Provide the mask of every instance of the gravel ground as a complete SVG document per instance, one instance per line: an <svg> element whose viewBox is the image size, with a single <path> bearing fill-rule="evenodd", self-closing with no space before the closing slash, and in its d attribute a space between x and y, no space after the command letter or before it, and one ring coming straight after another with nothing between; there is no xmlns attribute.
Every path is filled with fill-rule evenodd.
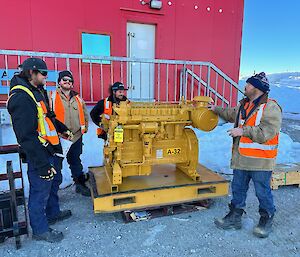
<svg viewBox="0 0 300 257"><path fill-rule="evenodd" d="M274 232L266 239L258 239L252 235L252 230L259 218L257 211L258 205L252 184L248 195L246 214L243 219L243 229L239 231L225 231L217 229L214 225L213 218L225 215L230 197L216 199L210 209L189 213L153 219L151 220L125 224L122 219L120 214L93 214L91 199L75 194L74 186L60 191L61 209L71 209L73 213L72 217L53 226L53 228L64 232L65 238L62 242L55 244L33 241L29 238L22 236L22 246L21 250L15 250L13 238L6 240L4 244L0 245L0 257L11 256L100 256L192 256L253 256L300 256L300 190L296 187L284 187L274 191L274 196L277 207L277 213L274 222Z"/></svg>
<svg viewBox="0 0 300 257"><path fill-rule="evenodd" d="M282 187L277 190L273 191L277 211L274 221L274 232L266 239L258 239L252 235L252 230L259 218L258 205L252 183L248 195L246 213L243 218L243 228L239 231L232 230L228 231L219 230L214 226L213 219L224 215L227 211L227 204L230 200L230 196L216 199L209 209L190 213L171 216L133 223L125 224L122 219L120 213L112 214L94 214L91 200L75 193L74 186L60 191L61 209L71 209L73 213L72 217L53 226L57 230L63 231L65 238L61 243L53 244L42 242L32 241L30 237L22 237L22 246L21 250L15 250L14 239L9 239L0 245L0 257L13 256L32 256L36 257L43 256L59 257L72 256L116 256L120 257L185 256L217 256L228 257L243 256L287 257L300 256L300 190L296 187ZM284 119L282 130L289 135L296 141L300 142L300 121Z"/></svg>

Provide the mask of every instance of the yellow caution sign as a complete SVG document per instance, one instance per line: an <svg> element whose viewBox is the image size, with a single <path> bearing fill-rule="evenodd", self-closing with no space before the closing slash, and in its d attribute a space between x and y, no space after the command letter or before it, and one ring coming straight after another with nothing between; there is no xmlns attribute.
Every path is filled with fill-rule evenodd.
<svg viewBox="0 0 300 257"><path fill-rule="evenodd" d="M114 142L118 143L122 143L123 142L123 138L124 132L122 127L121 126L117 126L114 130Z"/></svg>

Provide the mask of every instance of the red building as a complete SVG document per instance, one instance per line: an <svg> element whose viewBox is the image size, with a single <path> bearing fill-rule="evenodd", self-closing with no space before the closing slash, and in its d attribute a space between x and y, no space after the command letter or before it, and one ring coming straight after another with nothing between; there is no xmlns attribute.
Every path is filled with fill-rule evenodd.
<svg viewBox="0 0 300 257"><path fill-rule="evenodd" d="M213 64L237 83L239 75L244 0L165 0L159 1L151 0L112 0L108 1L94 0L61 1L55 0L48 1L30 0L11 0L2 2L0 16L1 32L0 49L43 52L142 58L151 59L186 60L209 62ZM76 85L88 102L94 102L106 95L108 84L113 81L122 80L136 92L128 92L132 98L153 98L161 100L178 100L180 89L180 79L179 70L188 66L183 64L168 63L142 63L114 61L90 61L83 58L79 60L75 58L58 58L45 57L49 68L54 71L69 68L73 71L82 88ZM24 56L2 53L0 57L0 71L8 73L24 60ZM186 81L196 80L195 86L200 80L207 81L208 68L204 65L200 66L190 64L188 70L193 70L194 76L186 77ZM211 74L209 79L212 86L223 76ZM130 72L135 71L137 77L129 82ZM10 79L2 75L2 87L6 86L5 81ZM163 77L157 76L158 70L163 73ZM233 90L226 87L223 91L228 92ZM233 92L231 97L236 100L236 93ZM193 88L185 89L190 92L194 90L194 83ZM220 93L220 86L215 90ZM139 64L139 72L135 70ZM144 96L145 91L151 92ZM222 85L228 83L227 79ZM199 73L205 72L205 76ZM204 89L199 88L201 93Z"/></svg>

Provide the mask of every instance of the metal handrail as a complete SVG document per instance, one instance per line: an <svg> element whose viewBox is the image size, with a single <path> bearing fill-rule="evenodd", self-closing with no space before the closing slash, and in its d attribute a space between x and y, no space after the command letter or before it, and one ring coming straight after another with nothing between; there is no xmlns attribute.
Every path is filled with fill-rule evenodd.
<svg viewBox="0 0 300 257"><path fill-rule="evenodd" d="M103 77L103 65L110 65L110 79L112 84L114 75L113 64L120 62L121 81L123 81L123 76L125 76L123 68L123 63L126 64L139 63L140 70L139 71L140 86L141 88L141 83L142 73L141 64L144 63L149 65L149 83L156 83L152 85L157 86L157 95L156 100L161 101L160 95L164 93L165 101L178 101L182 95L187 99L189 97L193 97L194 91L191 89L191 95L187 95L188 91L188 75L192 76L192 87L194 87L194 79L199 82L198 94L200 94L200 85L203 85L205 90L204 95L214 94L215 100L220 98L223 104L232 105L233 90L237 90L241 92L238 87L237 83L211 62L199 61L179 60L151 59L130 57L100 56L76 54L45 52L10 50L0 50L0 55L4 56L5 68L8 73L8 58L12 56L18 56L18 64L20 64L21 56L47 58L53 58L54 60L55 71L57 71L57 64L59 59L65 59L67 69L70 69L70 62L74 60L78 60L79 83L80 96L83 92L82 81L82 70L81 66L84 61L89 65L89 76L90 86L89 88L90 98L85 101L91 103L95 102L94 96L93 79L93 65L100 65L100 76L101 98L104 95L103 90L104 86ZM154 82L150 82L150 78L151 66L150 65L157 65L157 73L153 79ZM225 83L230 86L230 99L225 99L224 88ZM211 72L216 73L216 86L212 88L211 77ZM223 93L218 89L217 84L220 77L223 79ZM203 80L201 75L203 67L207 68L207 81ZM177 92L177 67L180 72L180 84L179 86L180 92ZM130 74L130 79L127 79L129 87L132 85L132 72L127 70L126 75ZM166 91L162 92L160 85L165 77L166 87ZM194 69L194 68L199 66L200 70L198 76ZM170 86L169 78L173 81L174 85ZM149 94L148 100L153 100L154 98ZM140 87L140 99L142 101L141 89ZM169 99L169 92L172 96L172 99ZM7 85L8 83L8 75L7 77ZM191 66L191 69L187 68ZM166 74L161 74L163 72Z"/></svg>
<svg viewBox="0 0 300 257"><path fill-rule="evenodd" d="M212 69L227 81L232 85L238 90L240 91L239 86L238 88L238 83L237 83L233 80L221 70L212 63L210 65L211 70Z"/></svg>
<svg viewBox="0 0 300 257"><path fill-rule="evenodd" d="M196 61L178 60L157 59L135 58L122 57L104 56L85 55L79 54L70 54L62 53L40 52L28 51L10 50L0 50L0 54L3 55L29 56L44 57L60 58L73 59L87 59L91 60L112 61L134 62L149 63L172 64L202 65L207 66L212 64L213 63L207 62Z"/></svg>
<svg viewBox="0 0 300 257"><path fill-rule="evenodd" d="M195 79L202 85L205 87L205 95L209 95L209 92L212 92L217 98L221 99L223 105L224 103L228 105L231 104L232 96L232 88L233 86L234 90L238 91L243 94L244 93L241 89L240 91L238 84L221 70L212 63L209 63L209 65L207 65L208 70L207 75L207 82L206 82L200 77L190 69L189 69L185 67L181 70L182 74L181 75L185 80L185 89L187 90L186 82L187 78L187 75L190 75L192 78L192 80ZM223 77L223 87L225 83L225 81L229 83L230 87L230 100L227 100L224 95L224 87L223 89L223 95L219 93L218 92L217 88L215 89L210 86L211 69L212 70L216 73L216 82L219 75L222 79Z"/></svg>
<svg viewBox="0 0 300 257"><path fill-rule="evenodd" d="M209 86L204 80L200 79L200 77L194 73L189 69L186 69L186 73L188 73L190 75L199 82L205 87L206 87L207 91L205 92L212 92L214 94L225 103L228 105L229 105L229 101L223 96L214 89Z"/></svg>

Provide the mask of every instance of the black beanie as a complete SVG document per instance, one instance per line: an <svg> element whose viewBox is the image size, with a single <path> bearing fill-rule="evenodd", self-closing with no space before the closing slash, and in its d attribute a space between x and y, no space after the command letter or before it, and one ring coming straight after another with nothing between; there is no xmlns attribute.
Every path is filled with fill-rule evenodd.
<svg viewBox="0 0 300 257"><path fill-rule="evenodd" d="M248 83L252 85L256 88L265 93L270 91L270 87L269 82L267 78L265 73L263 72L260 73L255 75L251 77L246 80L246 83Z"/></svg>
<svg viewBox="0 0 300 257"><path fill-rule="evenodd" d="M71 72L67 70L66 70L59 72L58 77L58 82L57 80L58 84L64 76L65 78L65 76L71 78L73 81L74 83L74 79L73 76Z"/></svg>

